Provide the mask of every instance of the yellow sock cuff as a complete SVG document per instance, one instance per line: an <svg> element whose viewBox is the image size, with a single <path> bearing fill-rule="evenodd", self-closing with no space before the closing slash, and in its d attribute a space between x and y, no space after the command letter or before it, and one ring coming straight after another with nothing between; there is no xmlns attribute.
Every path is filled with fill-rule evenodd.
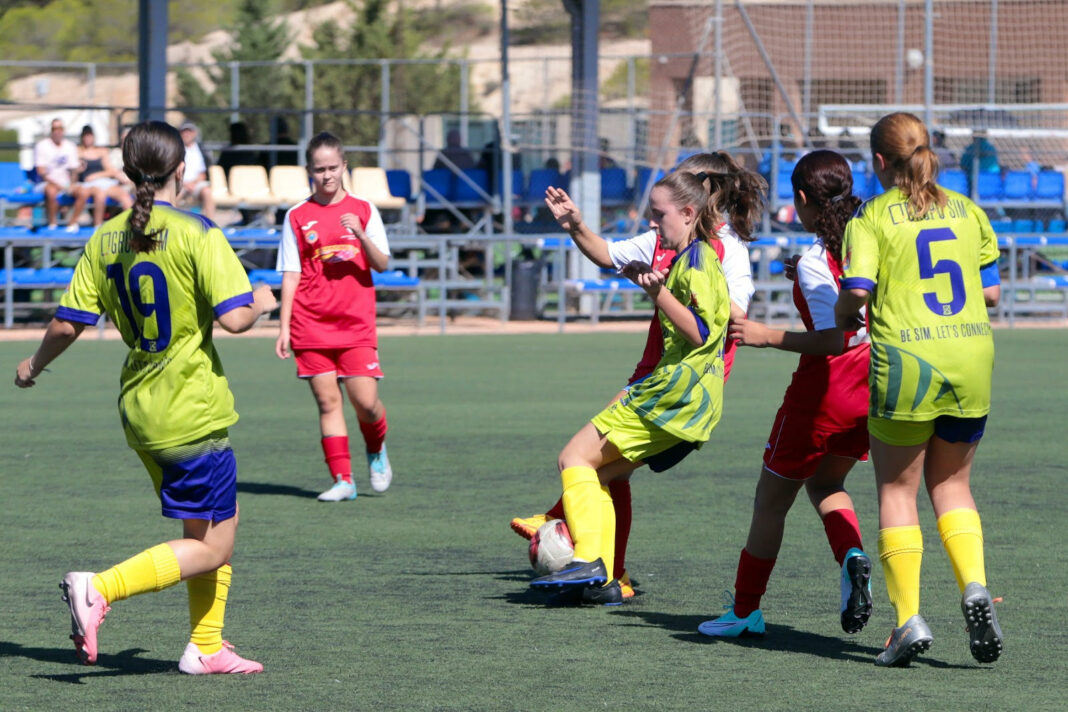
<svg viewBox="0 0 1068 712"><path fill-rule="evenodd" d="M151 558L155 571L156 581L155 590L158 591L176 584L180 582L181 578L180 566L174 551L168 544L164 543L150 548L146 552Z"/></svg>
<svg viewBox="0 0 1068 712"><path fill-rule="evenodd" d="M593 483L600 487L600 483L596 469L583 466L568 467L561 471L561 478L564 491L573 486L585 483Z"/></svg>
<svg viewBox="0 0 1068 712"><path fill-rule="evenodd" d="M904 553L923 553L922 531L918 525L910 525L908 526L890 527L879 530L878 545L880 559L884 561L894 555Z"/></svg>
<svg viewBox="0 0 1068 712"><path fill-rule="evenodd" d="M969 508L960 508L943 514L937 521L937 525L943 544L953 537L962 534L970 534L978 537L981 542L983 540L981 522L978 512Z"/></svg>

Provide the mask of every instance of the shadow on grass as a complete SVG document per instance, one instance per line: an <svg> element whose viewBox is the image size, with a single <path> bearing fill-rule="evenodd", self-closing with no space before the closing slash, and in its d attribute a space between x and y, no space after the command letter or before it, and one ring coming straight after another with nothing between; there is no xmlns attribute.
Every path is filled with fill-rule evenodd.
<svg viewBox="0 0 1068 712"><path fill-rule="evenodd" d="M0 659L8 657L20 657L45 662L75 666L81 671L67 674L37 674L30 677L74 684L82 684L85 678L171 673L177 670L176 662L171 660L160 660L138 657L146 649L132 648L113 654L99 654L96 666L83 666L78 661L77 655L72 648L43 648L27 647L17 643L6 641L0 641Z"/></svg>
<svg viewBox="0 0 1068 712"><path fill-rule="evenodd" d="M250 494L289 496L303 498L314 498L320 493L314 491L295 486L252 482L244 482L238 481L237 486L238 492Z"/></svg>
<svg viewBox="0 0 1068 712"><path fill-rule="evenodd" d="M766 636L750 636L738 638L715 638L697 633L699 624L710 618L706 615L695 616L646 611L623 610L612 611L615 616L640 620L641 624L660 627L676 633L671 637L686 642L707 645L734 645L740 647L808 654L819 657L872 664L882 649L859 644L850 639L795 629L790 626L768 623ZM920 656L913 661L912 665L943 669L983 669L976 666L952 664L926 656Z"/></svg>

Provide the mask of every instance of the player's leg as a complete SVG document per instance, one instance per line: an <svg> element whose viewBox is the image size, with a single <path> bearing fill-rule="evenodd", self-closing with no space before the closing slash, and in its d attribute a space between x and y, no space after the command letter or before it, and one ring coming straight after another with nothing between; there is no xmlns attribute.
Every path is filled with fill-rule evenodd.
<svg viewBox="0 0 1068 712"><path fill-rule="evenodd" d="M305 367L314 374L307 377L319 414L322 451L333 482L332 486L318 496L319 501L340 501L356 499L356 489L353 479L349 443L343 405L343 399L337 378L336 366L325 352L302 351L297 353L298 372L303 375ZM317 359L325 359L321 365Z"/></svg>
<svg viewBox="0 0 1068 712"><path fill-rule="evenodd" d="M341 367L343 388L355 410L359 427L364 440L371 487L375 492L384 492L391 484L392 472L385 443L388 427L386 410L378 394L377 382L382 376L375 349L354 349L349 352L365 352L361 358L354 354L343 358L359 358L359 366ZM368 373L353 377L352 373Z"/></svg>
<svg viewBox="0 0 1068 712"><path fill-rule="evenodd" d="M919 613L920 579L923 545L915 498L922 480L927 444L933 430L933 423L916 423L869 418L871 456L875 471L879 504L879 552L890 601L896 612L896 626L884 651L875 659L878 665L902 666L931 645L932 637L929 629Z"/></svg>
<svg viewBox="0 0 1068 712"><path fill-rule="evenodd" d="M860 632L870 617L872 606L870 583L872 564L870 557L864 552L859 524L852 500L844 487L844 481L856 458L825 454L813 476L805 482L807 494L822 521L826 535L835 559L841 568L840 585L841 600L840 619L844 631L848 633Z"/></svg>
<svg viewBox="0 0 1068 712"><path fill-rule="evenodd" d="M68 213L68 228L77 228L79 219L86 205L91 194L91 190L87 187L83 185L77 185L72 187L71 192L74 202Z"/></svg>
<svg viewBox="0 0 1068 712"><path fill-rule="evenodd" d="M46 182L44 189L47 227L52 228L57 226L58 204L58 197L61 191L60 187L56 184L51 182Z"/></svg>
<svg viewBox="0 0 1068 712"><path fill-rule="evenodd" d="M715 637L737 637L750 634L764 634L765 624L760 604L781 546L786 517L804 481L780 477L764 466L761 471L756 490L750 527L745 546L740 555L736 575L734 598L727 607L727 613L715 619L702 623L697 630L703 634Z"/></svg>
<svg viewBox="0 0 1068 712"><path fill-rule="evenodd" d="M101 187L93 188L92 194L93 202L93 227L99 226L104 220L105 213L107 208L107 202L109 190Z"/></svg>
<svg viewBox="0 0 1068 712"><path fill-rule="evenodd" d="M1003 645L1002 634L993 606L994 602L986 588L985 557L981 522L970 488L970 472L984 423L976 424L980 419L955 419L941 419L936 425L936 435L931 439L926 460L925 481L937 519L940 535L951 562L962 598L961 606L969 633L971 654L980 662L993 662L999 657Z"/></svg>
<svg viewBox="0 0 1068 712"><path fill-rule="evenodd" d="M575 564L555 574L535 579L531 584L536 587L574 586L579 587L608 583L612 567L615 530L614 511L608 487L601 482L598 472L599 468L622 457L614 445L591 423L587 423L569 442L559 455L558 466L561 472L565 516L575 547Z"/></svg>
<svg viewBox="0 0 1068 712"><path fill-rule="evenodd" d="M202 206L202 213L205 217L214 222L216 218L214 198L209 184L205 184L200 190L199 195Z"/></svg>

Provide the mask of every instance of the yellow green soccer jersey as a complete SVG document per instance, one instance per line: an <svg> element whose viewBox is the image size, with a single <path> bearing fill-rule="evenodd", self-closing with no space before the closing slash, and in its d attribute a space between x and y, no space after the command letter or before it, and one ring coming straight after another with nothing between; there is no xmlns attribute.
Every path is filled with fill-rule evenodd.
<svg viewBox="0 0 1068 712"><path fill-rule="evenodd" d="M188 442L233 424L238 418L222 365L210 338L215 317L253 301L248 277L222 232L209 221L157 201L148 225L148 233L161 229L156 250L138 254L129 247L128 210L103 224L90 238L56 314L59 319L93 325L104 311L116 325L130 351L122 367L119 409L130 447L142 450L155 450Z"/></svg>
<svg viewBox="0 0 1068 712"><path fill-rule="evenodd" d="M705 442L721 417L724 372L723 349L730 307L727 285L720 262L712 247L702 240L696 240L677 255L666 281L666 288L696 316L704 341L700 346L691 344L661 310L659 316L664 338L664 353L656 368L648 377L632 385L622 402L644 419L685 441Z"/></svg>
<svg viewBox="0 0 1068 712"><path fill-rule="evenodd" d="M985 213L963 195L947 190L948 202L944 208L933 207L923 219L910 219L904 194L896 187L864 203L845 229L842 289L861 288L871 293L869 310L871 346L870 385L870 415L894 420L925 421L944 415L973 418L988 414L994 353L993 339L982 288L998 283L996 236Z"/></svg>

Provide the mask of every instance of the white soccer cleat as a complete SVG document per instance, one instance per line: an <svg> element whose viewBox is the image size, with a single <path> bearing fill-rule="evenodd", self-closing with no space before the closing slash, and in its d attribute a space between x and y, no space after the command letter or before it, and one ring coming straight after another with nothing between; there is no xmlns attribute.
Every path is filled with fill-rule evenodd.
<svg viewBox="0 0 1068 712"><path fill-rule="evenodd" d="M356 499L357 495L355 484L350 481L338 480L332 487L317 496L318 501L325 502L347 501Z"/></svg>
<svg viewBox="0 0 1068 712"><path fill-rule="evenodd" d="M385 444L383 445L381 451L377 453L367 453L367 457L370 479L370 483L372 490L378 493L384 492L389 488L392 478L392 471Z"/></svg>

